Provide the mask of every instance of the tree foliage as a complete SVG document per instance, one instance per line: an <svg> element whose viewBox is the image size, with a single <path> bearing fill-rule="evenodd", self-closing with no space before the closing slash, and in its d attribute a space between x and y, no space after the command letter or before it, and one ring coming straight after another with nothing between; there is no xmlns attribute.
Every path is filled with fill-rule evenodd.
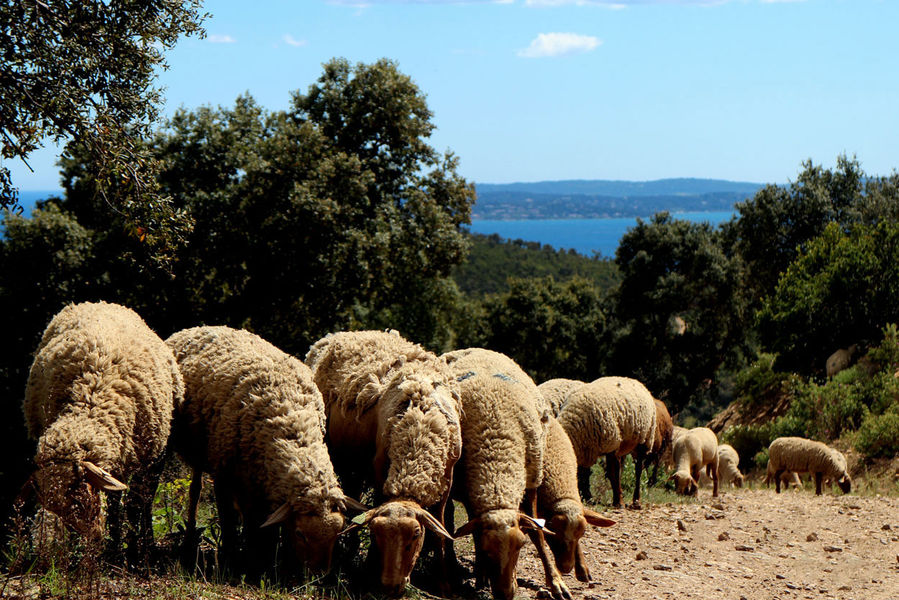
<svg viewBox="0 0 899 600"><path fill-rule="evenodd" d="M158 164L140 143L156 120L162 92L153 85L157 68L165 68L163 53L185 35L203 35L199 0L116 0L111 2L59 0L4 1L0 6L0 22L4 23L0 52L0 126L2 133L2 158L27 160L28 155L46 141L72 140L88 154L95 191L112 209L124 214L132 232L164 259L189 225L157 188L155 178ZM0 208L16 205L17 193L8 168L0 165Z"/></svg>
<svg viewBox="0 0 899 600"><path fill-rule="evenodd" d="M660 213L647 222L641 221L622 238L615 258L623 280L613 298L609 373L634 377L645 383L656 396L664 399L675 412L698 395L707 391L720 366L740 356L745 338L744 323L744 302L741 296L741 272L738 262L728 258L711 226L706 223L694 223L673 219L668 213Z"/></svg>

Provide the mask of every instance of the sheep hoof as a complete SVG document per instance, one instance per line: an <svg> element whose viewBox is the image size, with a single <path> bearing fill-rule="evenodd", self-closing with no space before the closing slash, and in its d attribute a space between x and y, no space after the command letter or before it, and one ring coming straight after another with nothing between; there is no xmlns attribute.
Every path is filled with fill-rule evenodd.
<svg viewBox="0 0 899 600"><path fill-rule="evenodd" d="M636 500L628 507L634 510L641 510L642 508L640 501Z"/></svg>

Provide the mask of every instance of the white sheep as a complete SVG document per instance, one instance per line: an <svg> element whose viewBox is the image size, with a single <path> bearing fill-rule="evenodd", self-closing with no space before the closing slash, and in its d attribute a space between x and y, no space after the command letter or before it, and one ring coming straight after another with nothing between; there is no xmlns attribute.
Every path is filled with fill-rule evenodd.
<svg viewBox="0 0 899 600"><path fill-rule="evenodd" d="M700 471L705 468L713 484L713 497L718 497L718 465L717 438L712 430L704 427L698 427L689 430L681 435L674 441L672 450L675 464L675 471L671 476L675 481L677 493L688 495L696 495L698 491L698 483Z"/></svg>
<svg viewBox="0 0 899 600"><path fill-rule="evenodd" d="M561 378L556 378L544 382L539 385L538 389L545 400L549 403L553 413L553 416L558 417L569 394L574 390L584 385L584 382L576 380Z"/></svg>
<svg viewBox="0 0 899 600"><path fill-rule="evenodd" d="M453 375L442 359L393 332L357 331L333 333L313 344L305 358L325 399L329 443L336 468L345 486L353 485L358 493L364 482L371 482L381 504L365 513L354 525L369 527L372 537L369 559L379 561L380 584L390 595L402 595L423 545L425 529L445 539L453 539L442 523L452 484L454 467L460 456L462 443L459 402ZM444 546L441 541L437 546L439 568L445 567ZM444 571L440 583L446 590L449 576Z"/></svg>
<svg viewBox="0 0 899 600"><path fill-rule="evenodd" d="M846 458L842 453L820 442L798 437L784 437L773 440L769 446L769 461L767 470L771 473L775 484L776 493L780 492L781 474L787 470L799 473L808 472L814 474L816 495L822 495L823 478L827 477L836 482L844 494L851 491L851 479L847 469Z"/></svg>
<svg viewBox="0 0 899 600"><path fill-rule="evenodd" d="M516 366L506 363L496 368L497 354L481 349L467 349L443 355L457 376L463 411L462 425L463 453L454 491L466 507L470 520L456 532L456 537L474 534L476 556L476 578L479 584L488 579L495 598L510 600L517 594L516 569L519 553L526 539L524 531L542 528L531 516L521 511L521 506L532 504L525 500L526 492L536 500L536 491L543 479L546 429L550 411L533 382ZM449 511L445 518L449 525L453 517ZM542 551L542 542L536 546Z"/></svg>
<svg viewBox="0 0 899 600"><path fill-rule="evenodd" d="M238 548L236 507L240 514L247 543L247 571L255 577L274 564L277 528L266 528L282 522L293 558L319 572L329 569L334 544L345 523L344 513L348 502L340 488L324 442L325 415L321 394L313 382L311 372L304 364L253 333L222 326L204 326L179 331L166 340L174 352L186 383L185 401L177 412L173 437L176 449L193 471L187 527L187 555L191 555L203 471L213 474L224 552L229 562L235 559Z"/></svg>
<svg viewBox="0 0 899 600"><path fill-rule="evenodd" d="M733 486L738 488L742 487L745 479L743 475L738 469L739 461L739 456L735 449L729 444L719 444L718 449L718 467L719 483L729 483ZM711 485L712 481L705 472L701 472L699 481L700 485Z"/></svg>
<svg viewBox="0 0 899 600"><path fill-rule="evenodd" d="M24 410L29 436L38 440L35 480L39 498L45 508L59 515L67 525L92 539L99 539L104 528L99 491L119 491L128 488L126 500L129 558L133 562L146 554L152 544L151 506L160 475L169 436L173 410L183 398L183 382L171 351L134 311L119 305L102 302L68 305L51 320L42 337L31 368L25 392Z"/></svg>
<svg viewBox="0 0 899 600"><path fill-rule="evenodd" d="M641 383L631 378L619 377L603 377L576 389L569 394L558 418L572 442L577 458L579 469L579 486L585 498L590 498L589 481L590 469L600 456L606 456L607 475L612 485L614 507L621 507L621 488L620 481L621 457L635 452L636 482L632 504L638 508L640 496L640 481L644 455L651 450L656 437L656 407L653 397Z"/></svg>

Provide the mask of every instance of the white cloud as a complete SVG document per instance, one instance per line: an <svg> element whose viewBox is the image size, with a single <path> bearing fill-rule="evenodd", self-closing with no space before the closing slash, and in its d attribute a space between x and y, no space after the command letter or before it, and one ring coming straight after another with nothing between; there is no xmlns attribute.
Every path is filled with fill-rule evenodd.
<svg viewBox="0 0 899 600"><path fill-rule="evenodd" d="M212 34L207 36L206 40L211 43L235 43L236 41L231 35Z"/></svg>
<svg viewBox="0 0 899 600"><path fill-rule="evenodd" d="M527 48L518 51L518 56L527 58L550 57L561 56L592 51L602 43L600 39L592 36L570 33L541 33L533 40Z"/></svg>
<svg viewBox="0 0 899 600"><path fill-rule="evenodd" d="M282 38L284 42L291 46L298 47L302 47L308 44L308 40L298 40L293 37L289 34L285 34Z"/></svg>

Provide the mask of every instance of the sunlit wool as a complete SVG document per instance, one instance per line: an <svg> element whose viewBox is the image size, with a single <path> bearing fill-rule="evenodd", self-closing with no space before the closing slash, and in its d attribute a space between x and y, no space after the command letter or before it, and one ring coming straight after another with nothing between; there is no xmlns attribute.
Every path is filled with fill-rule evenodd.
<svg viewBox="0 0 899 600"><path fill-rule="evenodd" d="M820 483L825 477L838 484L845 494L851 490L851 479L848 472L846 458L841 452L820 442L798 437L783 437L773 440L769 446L769 461L767 469L768 474L772 477L780 471L791 471L798 473L808 472L814 474L816 479L816 493L821 494ZM774 482L779 492L779 481Z"/></svg>

